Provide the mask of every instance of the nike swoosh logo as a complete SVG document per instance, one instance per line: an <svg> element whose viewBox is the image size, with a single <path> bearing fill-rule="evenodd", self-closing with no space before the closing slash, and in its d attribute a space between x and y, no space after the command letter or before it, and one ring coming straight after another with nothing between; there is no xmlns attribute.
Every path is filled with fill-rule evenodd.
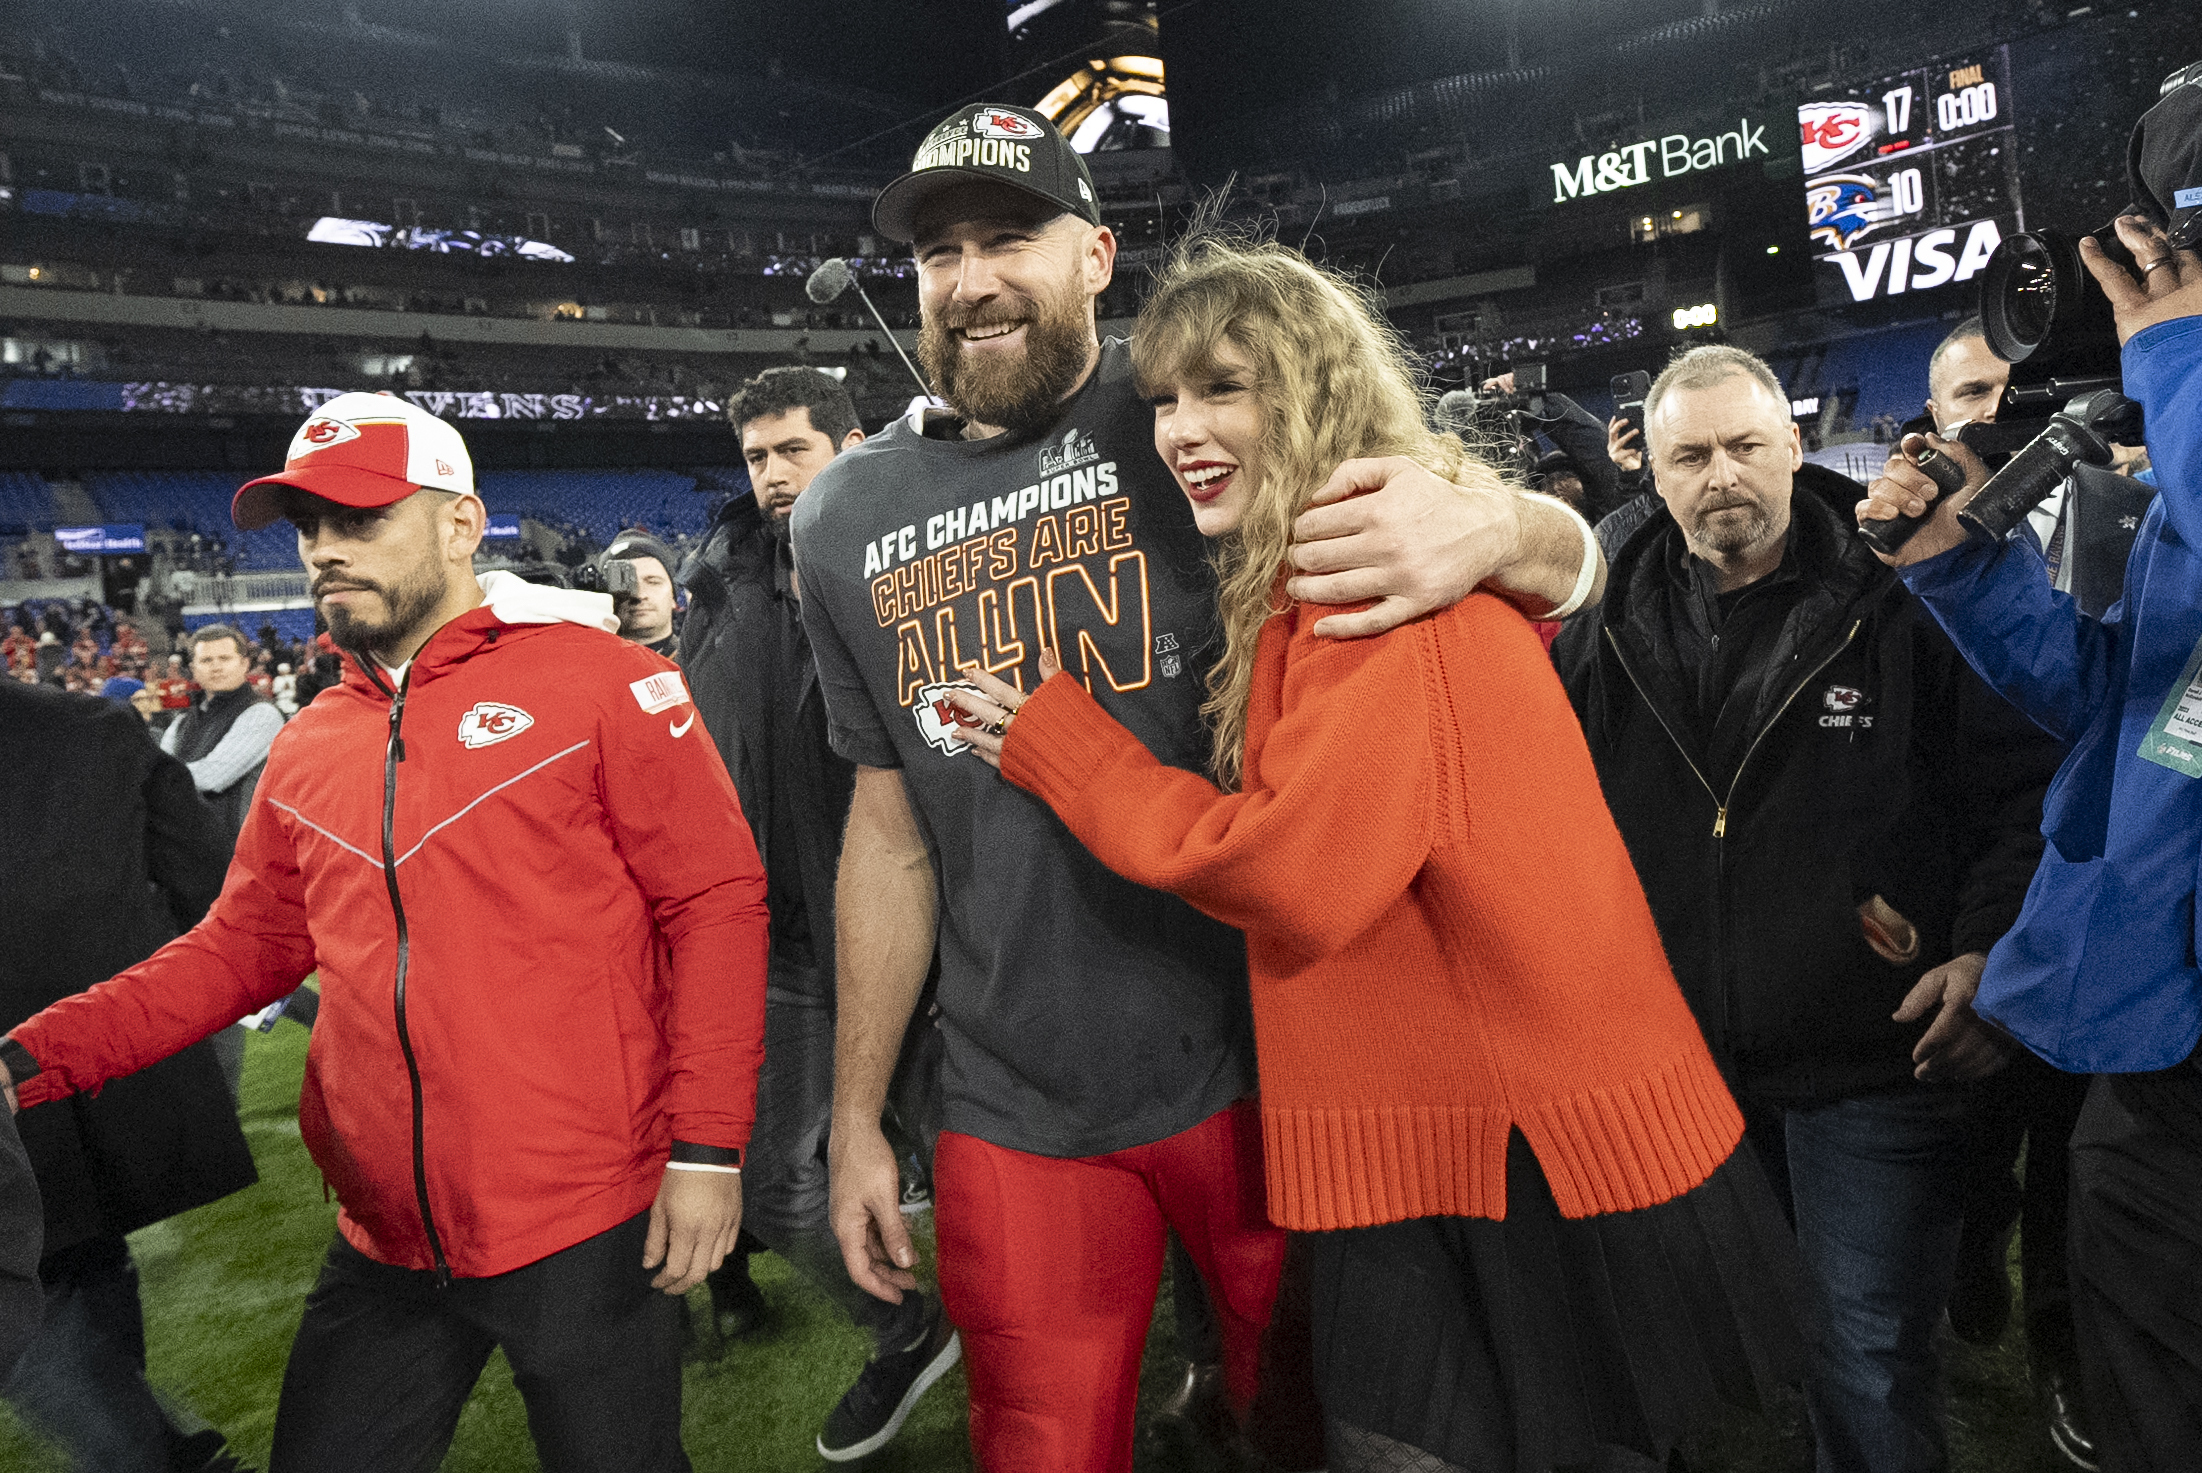
<svg viewBox="0 0 2202 1473"><path fill-rule="evenodd" d="M670 725L668 729L671 736L676 739L682 738L695 722L696 714L692 707L688 719L676 725Z"/></svg>

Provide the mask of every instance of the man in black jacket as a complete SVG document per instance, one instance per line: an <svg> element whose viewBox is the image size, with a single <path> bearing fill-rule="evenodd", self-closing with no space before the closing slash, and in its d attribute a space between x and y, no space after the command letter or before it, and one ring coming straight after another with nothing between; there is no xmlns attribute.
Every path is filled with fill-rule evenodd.
<svg viewBox="0 0 2202 1473"><path fill-rule="evenodd" d="M84 1468L118 1470L226 1466L219 1433L181 1439L146 1385L142 1312L125 1234L246 1187L257 1175L209 1043L203 1042L92 1094L28 1108L16 1120L43 1196L45 1326L4 1387L5 1399ZM0 682L0 971L0 1031L142 960L201 917L221 886L231 844L182 762L157 749L137 715L116 702Z"/></svg>
<svg viewBox="0 0 2202 1473"><path fill-rule="evenodd" d="M2040 800L2060 751L1986 687L1851 528L1856 484L1805 464L1783 389L1764 363L1732 347L1704 347L1680 356L1654 384L1645 409L1658 497L1635 501L1599 527L1614 569L1607 599L1564 630L1554 652L1682 987L1743 1106L1753 1141L1796 1225L1820 1316L1806 1392L1822 1472L1925 1473L1947 1466L1931 1337L1951 1285L1972 1081L2003 1067L2008 1047L1969 1007L1989 948L2015 918L2040 851Z"/></svg>
<svg viewBox="0 0 2202 1473"><path fill-rule="evenodd" d="M960 1350L936 1296L915 1292L892 1306L851 1283L828 1218L827 1134L831 1116L835 1036L834 897L842 834L854 785L854 767L831 751L816 668L801 619L788 531L792 507L820 468L863 437L852 401L841 383L810 368L771 369L744 385L728 410L741 439L754 495L729 501L680 575L692 599L678 656L699 712L732 777L766 867L771 928L764 1069L759 1081L756 1125L745 1168L745 1230L786 1259L874 1338L878 1349L816 1439L820 1454L836 1462L866 1456L893 1438L918 1398L953 1364ZM714 1304L731 1307L751 1289L738 1259L711 1276Z"/></svg>

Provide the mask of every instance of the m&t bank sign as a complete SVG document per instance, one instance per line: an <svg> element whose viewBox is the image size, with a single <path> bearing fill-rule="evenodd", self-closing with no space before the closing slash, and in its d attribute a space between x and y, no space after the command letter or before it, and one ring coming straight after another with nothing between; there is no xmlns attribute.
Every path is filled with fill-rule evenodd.
<svg viewBox="0 0 2202 1473"><path fill-rule="evenodd" d="M1766 124L1752 124L1747 117L1739 119L1737 128L1704 138L1675 133L1580 157L1574 164L1552 163L1555 203L1612 192L1651 183L1655 159L1659 178L1667 179L1772 155L1765 141Z"/></svg>

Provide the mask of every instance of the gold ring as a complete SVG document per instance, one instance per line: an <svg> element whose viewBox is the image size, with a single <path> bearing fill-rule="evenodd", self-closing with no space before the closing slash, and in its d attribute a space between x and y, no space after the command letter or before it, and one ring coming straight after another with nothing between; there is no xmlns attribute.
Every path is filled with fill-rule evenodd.
<svg viewBox="0 0 2202 1473"><path fill-rule="evenodd" d="M1006 734L1007 725L1006 721L992 721L984 724L980 729L998 738Z"/></svg>
<svg viewBox="0 0 2202 1473"><path fill-rule="evenodd" d="M2142 279L2146 279L2149 273L2160 267L2174 264L2174 258L2172 254L2168 253L2143 264L2141 269Z"/></svg>

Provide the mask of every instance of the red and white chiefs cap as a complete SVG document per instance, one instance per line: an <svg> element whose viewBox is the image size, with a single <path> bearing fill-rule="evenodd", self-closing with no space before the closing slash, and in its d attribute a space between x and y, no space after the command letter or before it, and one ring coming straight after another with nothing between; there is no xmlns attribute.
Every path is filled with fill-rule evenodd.
<svg viewBox="0 0 2202 1473"><path fill-rule="evenodd" d="M281 519L281 488L295 488L337 504L358 508L391 506L424 487L475 495L471 458L456 427L407 400L386 394L352 391L328 401L294 434L282 472L244 484L233 498L232 517L238 527L253 531Z"/></svg>

